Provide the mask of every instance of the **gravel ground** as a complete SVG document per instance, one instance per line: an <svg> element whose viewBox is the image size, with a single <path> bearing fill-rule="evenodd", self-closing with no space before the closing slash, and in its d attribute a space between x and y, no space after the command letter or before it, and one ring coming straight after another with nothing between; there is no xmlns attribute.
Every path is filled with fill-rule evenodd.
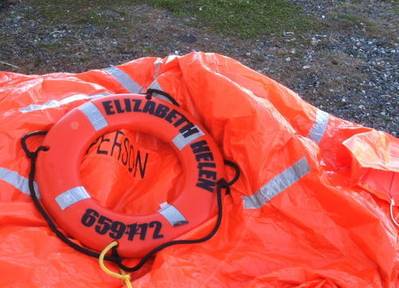
<svg viewBox="0 0 399 288"><path fill-rule="evenodd" d="M292 87L297 91L304 94L309 92L309 80L316 88L311 93L309 100L317 106L330 112L350 120L390 132L395 135L399 136L399 17L397 5L388 1L361 1L361 4L354 4L355 1L324 1L320 5L321 1L295 0L296 4L302 4L308 14L313 15L327 22L332 27L312 37L311 44L314 48L310 48L305 54L306 64L303 68L314 65L315 69L308 68L304 76ZM326 61L319 61L319 57L330 60L335 67L328 65ZM335 30L334 28L345 28ZM322 71L326 69L330 71Z"/></svg>
<svg viewBox="0 0 399 288"><path fill-rule="evenodd" d="M195 50L218 52L235 58L247 65L281 82L296 91L306 100L324 110L340 117L383 130L399 136L399 9L396 1L290 0L303 8L308 17L313 17L319 21L320 27L311 32L288 31L260 36L254 39L244 39L221 35L206 27L196 27L193 17L177 17L165 10L156 9L146 4L123 4L99 11L94 11L89 21L58 21L48 16L36 2L15 0L6 2L0 0L0 69L24 73L45 73L57 71L75 72L104 67L139 57L151 55L164 56L170 54L182 54ZM107 18L109 22L103 23L99 20ZM76 11L64 11L71 14Z"/></svg>

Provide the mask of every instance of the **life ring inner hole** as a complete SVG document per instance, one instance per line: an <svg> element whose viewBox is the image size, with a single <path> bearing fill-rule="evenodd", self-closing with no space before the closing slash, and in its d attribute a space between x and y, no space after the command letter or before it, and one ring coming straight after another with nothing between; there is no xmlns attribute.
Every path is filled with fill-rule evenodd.
<svg viewBox="0 0 399 288"><path fill-rule="evenodd" d="M129 215L146 215L154 213L158 210L160 204L165 202L172 203L181 193L184 177L181 163L177 154L171 145L152 135L127 129L118 129L104 134L96 138L90 145L81 162L80 173L82 184L94 199L102 206L113 211ZM163 174L162 171L169 171Z"/></svg>

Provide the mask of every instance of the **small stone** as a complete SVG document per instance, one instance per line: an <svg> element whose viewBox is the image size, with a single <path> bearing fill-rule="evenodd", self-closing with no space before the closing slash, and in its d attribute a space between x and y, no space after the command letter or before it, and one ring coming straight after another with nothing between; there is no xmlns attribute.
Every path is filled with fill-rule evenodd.
<svg viewBox="0 0 399 288"><path fill-rule="evenodd" d="M291 57L289 57L285 58L286 63L287 62L290 62L291 61Z"/></svg>
<svg viewBox="0 0 399 288"><path fill-rule="evenodd" d="M292 36L296 34L293 32L283 32L283 36Z"/></svg>
<svg viewBox="0 0 399 288"><path fill-rule="evenodd" d="M311 41L311 45L315 46L321 41L319 40L314 37L312 37Z"/></svg>

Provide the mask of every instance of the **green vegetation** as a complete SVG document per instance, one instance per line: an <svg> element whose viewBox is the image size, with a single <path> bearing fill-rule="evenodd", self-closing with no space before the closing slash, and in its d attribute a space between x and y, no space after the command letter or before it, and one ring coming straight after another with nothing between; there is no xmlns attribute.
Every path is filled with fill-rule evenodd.
<svg viewBox="0 0 399 288"><path fill-rule="evenodd" d="M80 1L70 0L51 1L45 0L33 0L32 3L46 21L53 25L66 24L73 24L80 25L87 24L106 27L107 26L116 28L122 24L126 19L124 17L127 13L120 6L131 1L115 1L113 2L104 0L94 1L84 0Z"/></svg>
<svg viewBox="0 0 399 288"><path fill-rule="evenodd" d="M399 15L399 0L394 0L397 2L394 2L394 12Z"/></svg>
<svg viewBox="0 0 399 288"><path fill-rule="evenodd" d="M37 0L32 2L41 12L42 16L52 23L91 24L99 26L117 27L129 20L129 16L124 7L140 4L147 4L157 8L166 9L178 16L190 19L189 23L218 32L225 35L236 35L242 38L252 38L263 34L278 33L285 31L305 31L318 28L318 22L312 18L303 14L301 8L285 0L199 0L195 1L183 0L136 0L108 1L104 0L94 1L84 0L80 1L68 0L53 1L43 0ZM120 16L121 17L110 17L108 11Z"/></svg>
<svg viewBox="0 0 399 288"><path fill-rule="evenodd" d="M354 14L345 13L347 14L340 14L336 15L337 20L341 22L341 24L346 28L349 28L350 26L354 26L358 28L365 26L368 30L373 31L377 30L377 24L375 23L370 19L365 17L353 15ZM349 26L347 27L344 26Z"/></svg>
<svg viewBox="0 0 399 288"><path fill-rule="evenodd" d="M209 27L217 31L227 35L238 35L245 38L253 37L270 33L288 31L303 31L309 29L316 24L314 20L309 17L302 14L301 8L284 0L199 0L195 1L179 0L151 0L147 2L154 6L167 9L180 16L191 16L196 18L198 23Z"/></svg>
<svg viewBox="0 0 399 288"><path fill-rule="evenodd" d="M362 22L363 23L365 19L362 18L362 17L350 14L340 14L336 16L340 21L344 22L350 25L353 25L360 26Z"/></svg>

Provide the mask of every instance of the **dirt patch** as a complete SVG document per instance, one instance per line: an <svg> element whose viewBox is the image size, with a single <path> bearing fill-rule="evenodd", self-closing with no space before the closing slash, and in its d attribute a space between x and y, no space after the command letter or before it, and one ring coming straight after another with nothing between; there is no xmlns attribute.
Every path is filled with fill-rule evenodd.
<svg viewBox="0 0 399 288"><path fill-rule="evenodd" d="M270 29L263 28L266 22L257 22L256 31L236 33L228 33L229 21L225 26L204 19L190 5L185 13L180 13L173 8L162 8L153 1L153 6L137 1L98 1L94 2L65 0L52 3L43 0L31 1L0 1L0 62L0 69L24 73L45 73L59 71L76 72L105 67L143 56L165 56L169 54L184 54L193 50L217 52L236 58L245 64L281 82L296 91L306 100L326 111L341 117L399 135L399 10L396 1L315 1L291 0L292 5L302 8L298 15L310 21L306 29L289 24ZM246 20L243 16L235 26L239 28ZM243 29L248 29L256 24L242 25Z"/></svg>

